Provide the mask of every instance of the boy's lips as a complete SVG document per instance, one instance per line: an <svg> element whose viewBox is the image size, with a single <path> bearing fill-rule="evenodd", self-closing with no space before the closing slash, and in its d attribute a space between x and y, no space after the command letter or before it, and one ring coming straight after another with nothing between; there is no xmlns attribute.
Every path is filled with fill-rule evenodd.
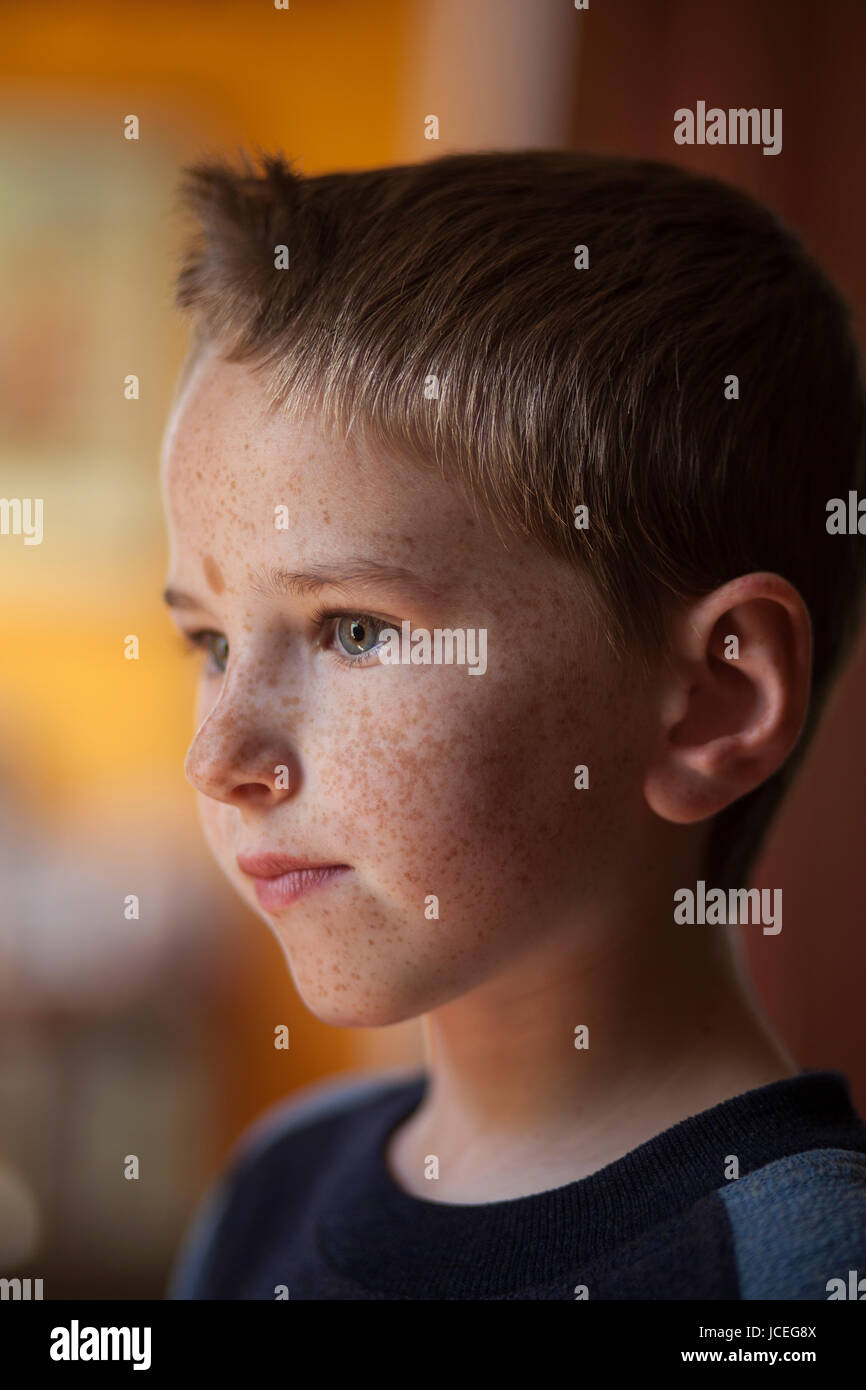
<svg viewBox="0 0 866 1390"><path fill-rule="evenodd" d="M332 861L315 861L309 858L293 856L275 852L264 852L253 854L238 854L237 862L243 872L255 878L270 879L291 872L307 869L321 869L346 868L350 866Z"/></svg>
<svg viewBox="0 0 866 1390"><path fill-rule="evenodd" d="M236 859L241 870L253 879L256 894L262 907L267 911L275 911L285 907L310 891L324 886L351 869L349 865L321 862L278 853L264 853L255 854L239 854Z"/></svg>

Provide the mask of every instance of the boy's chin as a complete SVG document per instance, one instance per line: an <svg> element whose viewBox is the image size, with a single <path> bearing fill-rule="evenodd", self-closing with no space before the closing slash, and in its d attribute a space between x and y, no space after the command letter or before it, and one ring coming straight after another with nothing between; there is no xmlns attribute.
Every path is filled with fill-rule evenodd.
<svg viewBox="0 0 866 1390"><path fill-rule="evenodd" d="M377 997L372 989L365 989L362 981L353 981L346 986L338 979L334 982L311 981L294 969L286 951L287 962L294 986L305 1007L320 1021L333 1027L348 1028L380 1028L402 1023L419 1016L424 1011L423 1006L393 994L389 997Z"/></svg>
<svg viewBox="0 0 866 1390"><path fill-rule="evenodd" d="M415 1010L401 1010L393 1006L389 1007L384 1003L379 1007L366 1001L323 997L321 993L296 987L303 1002L309 1011L322 1022L332 1027L360 1029L365 1028L382 1028L405 1022L419 1015Z"/></svg>

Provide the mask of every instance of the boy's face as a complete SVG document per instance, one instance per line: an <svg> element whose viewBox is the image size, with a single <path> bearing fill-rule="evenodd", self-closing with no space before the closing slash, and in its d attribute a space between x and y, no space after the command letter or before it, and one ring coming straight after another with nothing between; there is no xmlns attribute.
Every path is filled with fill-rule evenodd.
<svg viewBox="0 0 866 1390"><path fill-rule="evenodd" d="M619 891L626 855L636 852L647 807L641 795L641 762L654 737L651 714L634 678L620 668L592 624L574 571L527 540L500 541L492 523L444 481L393 459L326 443L309 415L302 426L267 412L262 382L243 365L227 364L210 351L195 367L170 418L164 444L164 488L170 531L169 586L195 601L171 611L183 633L216 632L200 670L196 731L186 762L211 850L245 902L268 921L284 947L297 988L312 1013L333 1025L382 1026L425 1013L513 969L533 953L574 949L577 924L585 931ZM369 615L392 627L487 629L487 671L472 675L468 665L390 664L356 655L371 642ZM286 906L265 910L236 856L263 851L350 868ZM391 578L272 596L262 584L271 569L336 571L357 565L357 558L414 572L419 588ZM576 765L589 766L589 790L574 788ZM346 615L315 627L317 608ZM290 786L277 785L279 766L288 768ZM438 898L438 916L429 916L430 894Z"/></svg>

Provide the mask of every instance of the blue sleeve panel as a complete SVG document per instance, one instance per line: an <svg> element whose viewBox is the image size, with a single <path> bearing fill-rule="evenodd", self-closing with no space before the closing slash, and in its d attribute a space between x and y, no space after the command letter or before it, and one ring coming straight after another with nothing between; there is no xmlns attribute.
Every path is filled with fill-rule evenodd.
<svg viewBox="0 0 866 1390"><path fill-rule="evenodd" d="M823 1149L786 1156L728 1184L719 1193L733 1230L733 1246L741 1299L828 1300L828 1281L841 1278L848 1285L850 1271L859 1271L857 1278L866 1276L866 1154L838 1149Z"/></svg>

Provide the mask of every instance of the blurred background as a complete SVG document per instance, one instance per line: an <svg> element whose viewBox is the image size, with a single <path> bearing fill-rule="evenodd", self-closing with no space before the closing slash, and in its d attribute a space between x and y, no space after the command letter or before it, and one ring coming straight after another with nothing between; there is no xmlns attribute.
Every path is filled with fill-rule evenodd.
<svg viewBox="0 0 866 1390"><path fill-rule="evenodd" d="M236 1137L262 1109L314 1079L349 1070L423 1062L420 1024L377 1030L334 1030L311 1016L297 996L272 933L237 903L204 849L182 763L192 732L193 675L159 601L167 561L157 485L160 440L187 337L170 299L181 229L173 207L179 166L207 152L279 148L309 173L425 159L456 150L542 146L653 156L717 175L752 191L798 229L856 309L861 336L866 308L866 157L861 101L866 9L859 1L733 0L722 6L683 0L592 0L584 11L567 0L295 0L285 9L248 0L150 0L146 7L93 2L51 8L7 0L0 11L0 497L44 497L43 543L0 536L0 1275L43 1277L46 1297L160 1298L188 1217ZM802 1066L842 1069L866 1115L866 1022L863 1017L866 784L866 649L862 640L752 881L784 890L784 931L776 938L745 929L753 976L775 1024ZM710 105L783 108L783 152L765 157L758 146L675 146L673 112L700 99ZM123 1178L124 1155L140 1156L141 1181ZM290 1026L290 1050L274 1051L274 1026ZM425 116L439 116L440 140L424 139ZM127 116L139 117L139 140L122 138ZM124 398L124 378L139 376L139 399ZM124 659L126 637L139 638L139 660Z"/></svg>

